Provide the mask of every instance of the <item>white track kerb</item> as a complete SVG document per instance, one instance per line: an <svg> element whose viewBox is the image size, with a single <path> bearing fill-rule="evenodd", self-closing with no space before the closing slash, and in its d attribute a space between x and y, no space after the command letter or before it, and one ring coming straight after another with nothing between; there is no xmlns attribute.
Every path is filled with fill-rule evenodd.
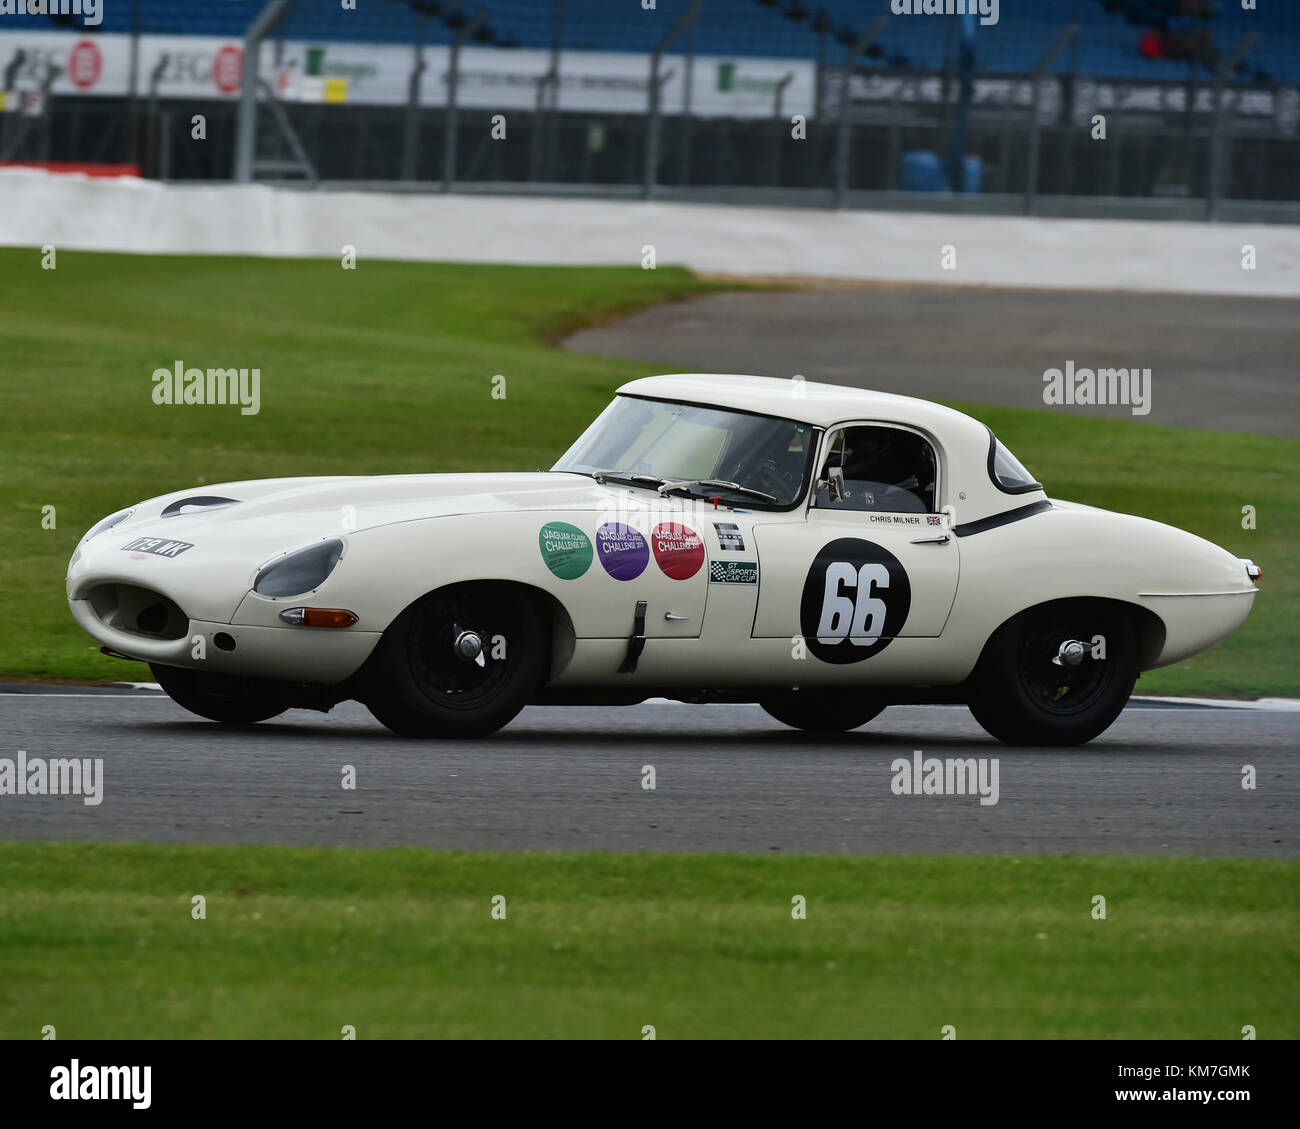
<svg viewBox="0 0 1300 1129"><path fill-rule="evenodd" d="M256 186L167 186L132 178L95 178L25 169L0 170L0 245L163 254L220 254L336 258L347 243L363 258L500 263L640 265L643 245L654 245L657 263L685 265L697 271L922 283L1300 297L1300 229L1278 225L1072 220L521 197L295 190ZM941 248L956 247L958 270L942 269ZM1241 269L1245 245L1257 248L1257 269Z"/></svg>

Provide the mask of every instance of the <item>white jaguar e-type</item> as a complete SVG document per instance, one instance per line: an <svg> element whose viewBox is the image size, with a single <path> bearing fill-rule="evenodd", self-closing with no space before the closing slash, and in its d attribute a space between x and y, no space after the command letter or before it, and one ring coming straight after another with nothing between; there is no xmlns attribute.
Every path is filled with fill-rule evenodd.
<svg viewBox="0 0 1300 1129"><path fill-rule="evenodd" d="M982 423L924 400L793 380L684 374L631 381L549 472L251 480L166 494L105 518L87 533L70 562L66 589L74 617L111 654L146 661L166 693L190 711L221 722L254 723L293 707L324 709L357 698L388 728L407 736L480 736L498 730L528 704L631 704L655 695L694 702L755 702L785 724L821 732L855 729L893 703L966 703L987 732L1008 743L1082 744L1106 730L1125 705L1140 671L1176 662L1209 647L1241 625L1255 600L1258 567L1201 538L1156 522L1047 498L1043 488Z"/></svg>

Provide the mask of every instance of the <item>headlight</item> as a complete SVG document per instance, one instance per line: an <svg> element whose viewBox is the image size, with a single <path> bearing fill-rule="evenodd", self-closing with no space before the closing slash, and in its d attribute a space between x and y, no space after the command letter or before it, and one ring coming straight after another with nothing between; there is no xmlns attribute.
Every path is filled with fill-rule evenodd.
<svg viewBox="0 0 1300 1129"><path fill-rule="evenodd" d="M259 594L272 597L292 596L310 591L320 586L333 570L343 552L343 541L332 539L287 554L264 566L257 575L253 588Z"/></svg>
<svg viewBox="0 0 1300 1129"><path fill-rule="evenodd" d="M92 527L82 539L83 543L108 530L130 517L135 508L130 508L118 512L103 519Z"/></svg>

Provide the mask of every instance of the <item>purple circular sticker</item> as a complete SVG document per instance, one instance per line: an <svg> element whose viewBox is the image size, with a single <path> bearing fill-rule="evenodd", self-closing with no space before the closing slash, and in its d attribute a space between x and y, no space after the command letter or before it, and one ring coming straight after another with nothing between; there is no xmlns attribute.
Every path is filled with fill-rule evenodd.
<svg viewBox="0 0 1300 1129"><path fill-rule="evenodd" d="M636 579L646 569L649 559L649 545L644 536L634 528L621 523L605 523L595 532L596 554L609 575L620 582Z"/></svg>

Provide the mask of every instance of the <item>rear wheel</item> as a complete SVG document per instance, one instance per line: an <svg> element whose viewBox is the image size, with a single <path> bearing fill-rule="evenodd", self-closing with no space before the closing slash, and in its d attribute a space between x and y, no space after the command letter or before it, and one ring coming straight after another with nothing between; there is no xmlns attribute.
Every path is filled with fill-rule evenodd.
<svg viewBox="0 0 1300 1129"><path fill-rule="evenodd" d="M773 718L792 727L811 732L828 733L843 732L858 728L870 721L883 711L887 704L856 690L784 690L769 693L760 698L759 705Z"/></svg>
<svg viewBox="0 0 1300 1129"><path fill-rule="evenodd" d="M399 735L413 737L476 737L491 734L513 719L533 695L544 671L547 640L545 619L533 601L517 588L491 583L467 583L429 594L403 613L386 632L372 660L366 705L380 722Z"/></svg>
<svg viewBox="0 0 1300 1129"><path fill-rule="evenodd" d="M286 688L273 681L256 679L150 664L151 673L170 698L183 708L204 718L228 724L246 725L269 719L283 712L290 705Z"/></svg>
<svg viewBox="0 0 1300 1129"><path fill-rule="evenodd" d="M1051 604L1022 613L1000 628L988 642L977 669L970 709L986 732L1007 744L1067 746L1086 743L1108 729L1128 702L1138 675L1138 634L1130 617L1114 605L1082 600Z"/></svg>

